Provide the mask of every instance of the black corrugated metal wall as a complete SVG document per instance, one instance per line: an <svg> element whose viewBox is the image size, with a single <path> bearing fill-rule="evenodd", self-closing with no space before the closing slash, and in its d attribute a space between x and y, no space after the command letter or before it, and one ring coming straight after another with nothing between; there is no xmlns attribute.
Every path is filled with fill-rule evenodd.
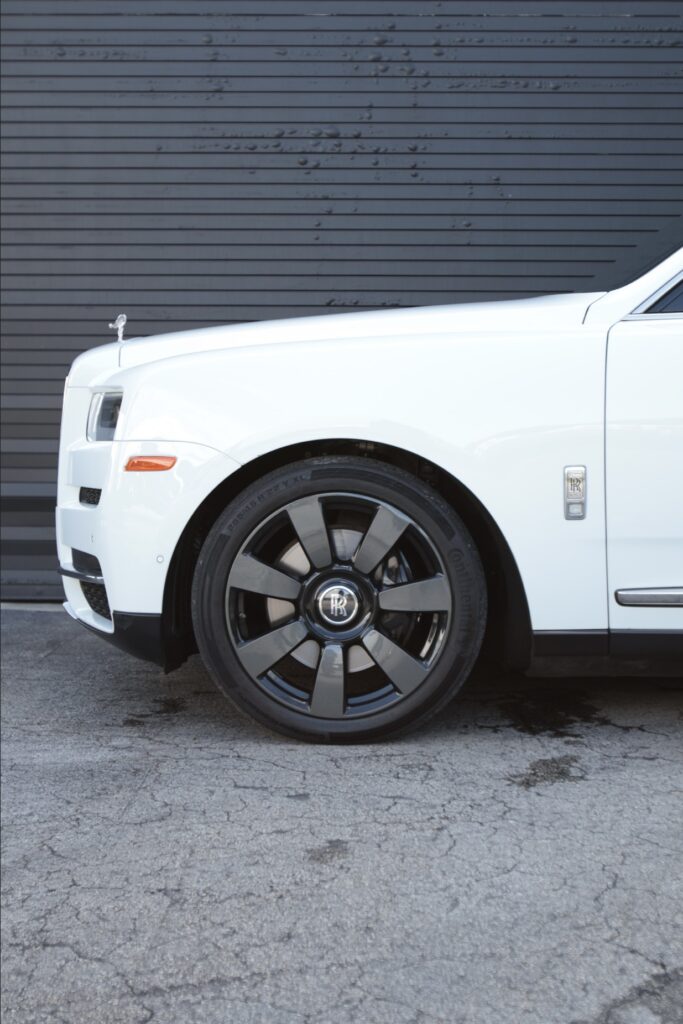
<svg viewBox="0 0 683 1024"><path fill-rule="evenodd" d="M59 597L52 530L59 414L64 374L78 351L109 339L106 324L120 310L128 312L130 335L208 324L392 305L415 305L611 287L681 240L683 208L681 78L683 59L683 2L620 2L371 0L9 0L3 4L4 110L3 216L4 236L2 545L4 597Z"/></svg>

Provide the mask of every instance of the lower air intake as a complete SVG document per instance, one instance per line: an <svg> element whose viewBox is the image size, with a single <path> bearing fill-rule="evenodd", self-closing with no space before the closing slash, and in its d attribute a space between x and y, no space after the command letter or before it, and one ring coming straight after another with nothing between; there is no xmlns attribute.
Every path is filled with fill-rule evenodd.
<svg viewBox="0 0 683 1024"><path fill-rule="evenodd" d="M81 487L79 493L79 499L80 503L92 506L97 506L99 503L101 495L101 489L88 487Z"/></svg>
<svg viewBox="0 0 683 1024"><path fill-rule="evenodd" d="M81 582L81 588L90 608L97 614L104 618L111 620L111 613L104 585L84 582Z"/></svg>

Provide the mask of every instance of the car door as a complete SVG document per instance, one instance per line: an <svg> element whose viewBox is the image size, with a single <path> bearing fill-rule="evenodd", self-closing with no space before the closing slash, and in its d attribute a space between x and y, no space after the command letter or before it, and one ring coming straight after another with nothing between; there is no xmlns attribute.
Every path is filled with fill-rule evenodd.
<svg viewBox="0 0 683 1024"><path fill-rule="evenodd" d="M606 512L608 593L610 628L618 638L621 631L670 634L683 630L683 274L675 279L609 330L607 352L606 419ZM627 643L620 653L631 653ZM647 648L633 644L632 650ZM678 644L681 638L671 637Z"/></svg>

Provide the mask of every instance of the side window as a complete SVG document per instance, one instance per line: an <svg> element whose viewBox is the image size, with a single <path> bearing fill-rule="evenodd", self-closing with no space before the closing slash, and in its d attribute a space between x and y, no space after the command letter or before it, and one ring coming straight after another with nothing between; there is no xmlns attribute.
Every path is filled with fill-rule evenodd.
<svg viewBox="0 0 683 1024"><path fill-rule="evenodd" d="M683 280L682 280L662 296L645 311L646 314L669 313L683 313Z"/></svg>

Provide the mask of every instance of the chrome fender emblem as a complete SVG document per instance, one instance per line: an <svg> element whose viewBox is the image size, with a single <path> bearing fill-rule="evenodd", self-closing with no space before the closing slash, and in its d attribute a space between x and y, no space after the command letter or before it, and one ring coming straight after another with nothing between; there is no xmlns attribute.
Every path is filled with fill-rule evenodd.
<svg viewBox="0 0 683 1024"><path fill-rule="evenodd" d="M564 502L565 520L583 520L586 515L586 491L587 479L586 466L577 465L564 467Z"/></svg>
<svg viewBox="0 0 683 1024"><path fill-rule="evenodd" d="M117 339L120 344L124 341L123 335L124 329L127 322L127 315L124 313L120 313L113 322L108 325L109 329L113 329L117 330Z"/></svg>

